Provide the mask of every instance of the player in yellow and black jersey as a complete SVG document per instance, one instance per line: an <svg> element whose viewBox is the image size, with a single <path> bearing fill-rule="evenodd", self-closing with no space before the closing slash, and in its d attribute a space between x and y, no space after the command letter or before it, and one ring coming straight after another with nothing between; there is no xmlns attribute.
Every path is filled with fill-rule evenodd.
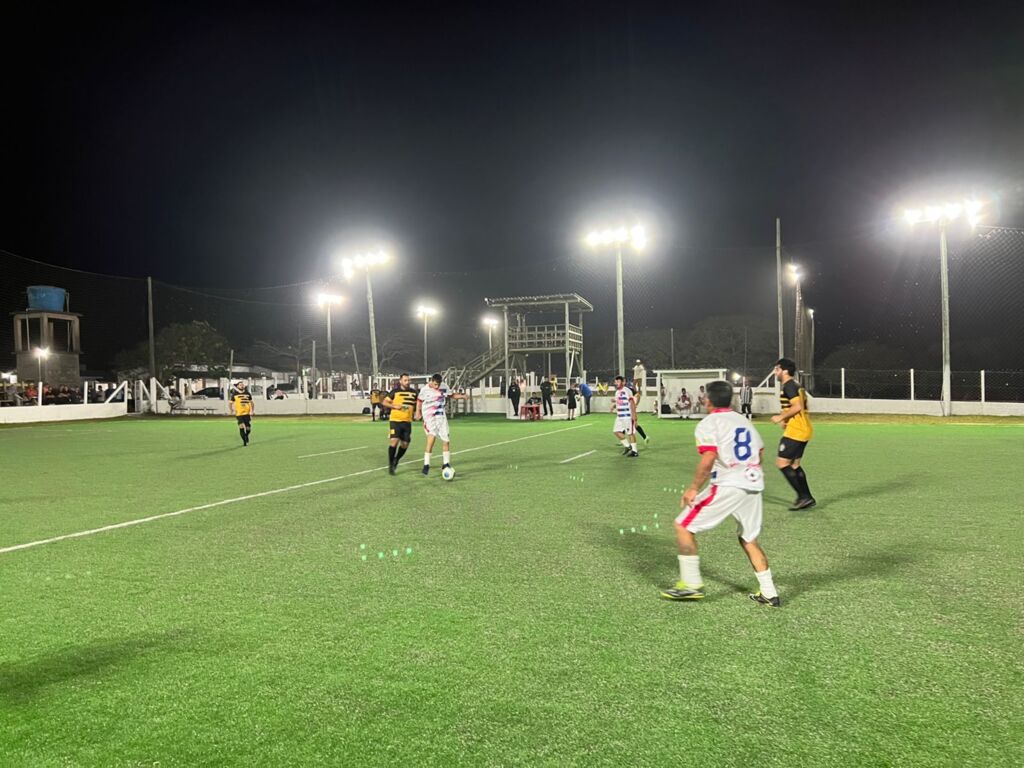
<svg viewBox="0 0 1024 768"><path fill-rule="evenodd" d="M249 435L251 431L251 423L254 412L254 403L251 395L243 381L237 381L231 392L230 406L231 412L235 417L244 446L249 445Z"/></svg>
<svg viewBox="0 0 1024 768"><path fill-rule="evenodd" d="M398 384L384 396L383 407L390 409L389 436L389 474L394 475L400 460L407 450L411 440L413 415L415 410L417 391L410 386L410 379L408 374L402 373Z"/></svg>
<svg viewBox="0 0 1024 768"><path fill-rule="evenodd" d="M800 464L807 444L813 435L813 430L810 418L806 390L795 380L796 367L794 361L783 357L776 364L774 374L782 384L780 397L782 412L771 418L772 422L784 425L784 433L779 446L776 464L796 492L797 497L790 509L795 511L815 507L816 501L809 490L806 474Z"/></svg>

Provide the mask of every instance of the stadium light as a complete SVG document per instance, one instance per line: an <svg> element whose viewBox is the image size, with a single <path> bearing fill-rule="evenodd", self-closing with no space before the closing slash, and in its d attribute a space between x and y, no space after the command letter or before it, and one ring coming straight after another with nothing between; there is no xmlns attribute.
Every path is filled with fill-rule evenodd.
<svg viewBox="0 0 1024 768"><path fill-rule="evenodd" d="M985 202L975 199L964 199L959 202L952 202L905 209L903 216L908 225L913 226L921 223L936 224L939 230L940 262L942 345L942 391L941 395L943 415L951 415L951 373L949 317L948 254L946 229L950 224L961 218L965 218L973 230L980 222Z"/></svg>
<svg viewBox="0 0 1024 768"><path fill-rule="evenodd" d="M372 285L370 273L372 268L387 264L390 260L390 254L383 249L379 248L372 251L341 259L341 266L344 277L351 282L357 271L364 270L366 274L368 313L369 312L371 350L372 375L375 381L379 374L372 290Z"/></svg>
<svg viewBox="0 0 1024 768"><path fill-rule="evenodd" d="M429 375L428 360L428 348L427 343L428 335L428 322L429 318L435 316L438 312L437 308L421 304L417 308L417 316L423 319L424 335L424 373Z"/></svg>
<svg viewBox="0 0 1024 768"><path fill-rule="evenodd" d="M622 249L627 246L637 253L645 250L649 243L645 227L639 223L629 227L621 225L616 227L590 231L584 238L584 243L591 249L615 248L616 257L616 295L618 350L618 373L625 376L624 331L622 258Z"/></svg>
<svg viewBox="0 0 1024 768"><path fill-rule="evenodd" d="M500 322L496 317L488 315L482 318L482 323L487 327L488 337L488 350L491 351L492 347L492 331Z"/></svg>
<svg viewBox="0 0 1024 768"><path fill-rule="evenodd" d="M803 320L804 307L802 295L802 283L804 275L800 266L791 262L787 265L789 276L795 287L794 341L794 357L798 368L803 369L805 360L803 359L804 345Z"/></svg>
<svg viewBox="0 0 1024 768"><path fill-rule="evenodd" d="M329 363L329 371L332 381L333 379L332 325L332 306L339 305L345 300L342 295L321 292L316 294L315 298L316 302L319 307L326 307L327 348Z"/></svg>
<svg viewBox="0 0 1024 768"><path fill-rule="evenodd" d="M34 349L34 353L37 358L38 370L37 395L37 401L38 405L42 406L43 382L44 382L43 371L43 361L48 359L50 352L49 348L38 347Z"/></svg>

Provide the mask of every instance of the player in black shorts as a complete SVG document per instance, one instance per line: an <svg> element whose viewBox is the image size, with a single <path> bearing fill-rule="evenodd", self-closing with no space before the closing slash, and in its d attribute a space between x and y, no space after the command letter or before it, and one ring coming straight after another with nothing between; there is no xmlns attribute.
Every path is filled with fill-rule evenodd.
<svg viewBox="0 0 1024 768"><path fill-rule="evenodd" d="M400 460L407 450L411 441L412 431L412 420L415 409L417 391L410 386L409 374L403 373L399 378L399 384L387 393L383 401L383 407L390 409L389 434L389 474L394 475Z"/></svg>

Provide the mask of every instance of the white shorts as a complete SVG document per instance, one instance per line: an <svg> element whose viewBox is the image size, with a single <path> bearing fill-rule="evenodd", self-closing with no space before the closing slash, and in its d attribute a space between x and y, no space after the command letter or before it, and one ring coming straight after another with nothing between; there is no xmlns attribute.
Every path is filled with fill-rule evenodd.
<svg viewBox="0 0 1024 768"><path fill-rule="evenodd" d="M448 420L446 416L434 416L423 420L423 426L427 435L438 438L443 442L450 442Z"/></svg>
<svg viewBox="0 0 1024 768"><path fill-rule="evenodd" d="M631 417L619 417L617 416L615 420L613 431L615 433L623 433L627 435L630 435L634 433L634 425Z"/></svg>
<svg viewBox="0 0 1024 768"><path fill-rule="evenodd" d="M696 497L692 506L682 511L674 521L693 534L713 529L731 515L738 521L738 533L744 541L750 542L755 540L761 531L763 512L762 491L749 491L739 487L711 485Z"/></svg>

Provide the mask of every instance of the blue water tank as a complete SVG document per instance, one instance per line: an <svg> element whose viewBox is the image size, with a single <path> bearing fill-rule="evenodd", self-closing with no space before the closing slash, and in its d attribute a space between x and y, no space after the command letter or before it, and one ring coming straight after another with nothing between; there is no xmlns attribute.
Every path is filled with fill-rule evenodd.
<svg viewBox="0 0 1024 768"><path fill-rule="evenodd" d="M65 289L49 286L31 286L27 288L28 300L28 308L31 310L40 310L60 312L64 311L66 293Z"/></svg>

